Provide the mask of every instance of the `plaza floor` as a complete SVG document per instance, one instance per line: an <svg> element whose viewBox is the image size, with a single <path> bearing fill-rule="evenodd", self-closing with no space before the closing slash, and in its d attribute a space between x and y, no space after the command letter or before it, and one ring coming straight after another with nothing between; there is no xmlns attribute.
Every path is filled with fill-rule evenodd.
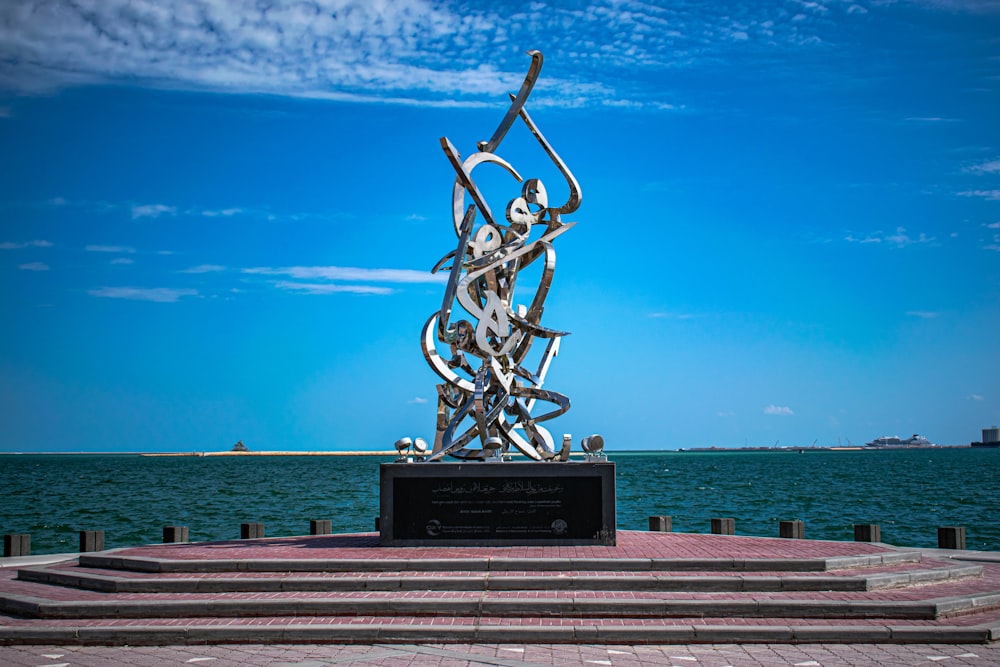
<svg viewBox="0 0 1000 667"><path fill-rule="evenodd" d="M381 667L433 666L442 667L528 667L571 666L637 667L641 666L714 667L906 667L928 665L947 667L986 667L1000 665L1000 642L987 645L939 645L933 644L889 645L815 644L620 645L610 646L588 645L437 644L309 645L247 645L136 647L24 646L0 647L0 664L12 667L83 667L195 665L210 667L319 667L341 665Z"/></svg>

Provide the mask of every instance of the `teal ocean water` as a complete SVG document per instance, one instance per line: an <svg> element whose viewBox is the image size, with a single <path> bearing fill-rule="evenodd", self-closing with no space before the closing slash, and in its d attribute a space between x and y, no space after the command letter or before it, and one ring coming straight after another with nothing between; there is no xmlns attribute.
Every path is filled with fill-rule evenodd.
<svg viewBox="0 0 1000 667"><path fill-rule="evenodd" d="M646 530L649 515L671 515L675 532L708 533L711 517L735 517L737 535L777 536L779 520L804 520L808 539L852 540L854 523L879 523L884 541L903 546L936 546L937 526L966 526L968 548L1000 551L1000 450L945 449L841 452L611 453L608 457L617 464L617 528ZM103 529L107 548L160 542L164 525L187 525L192 541L235 539L241 522L264 522L267 536L308 534L309 519L332 519L334 532L371 531L378 512L378 464L392 459L368 456L256 457L142 457L134 455L23 455L0 455L4 483L0 495L0 533L30 533L34 555L76 551L79 529Z"/></svg>

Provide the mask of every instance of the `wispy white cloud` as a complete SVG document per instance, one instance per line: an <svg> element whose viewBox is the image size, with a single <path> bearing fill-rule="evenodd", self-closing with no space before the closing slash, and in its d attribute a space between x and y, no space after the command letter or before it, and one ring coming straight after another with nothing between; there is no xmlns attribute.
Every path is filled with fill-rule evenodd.
<svg viewBox="0 0 1000 667"><path fill-rule="evenodd" d="M1000 229L1000 221L996 222L985 225L985 226L990 229Z"/></svg>
<svg viewBox="0 0 1000 667"><path fill-rule="evenodd" d="M132 219L155 218L165 215L175 215L177 211L177 207L161 204L148 204L146 205L139 205L133 206L131 211Z"/></svg>
<svg viewBox="0 0 1000 667"><path fill-rule="evenodd" d="M854 243L867 244L873 243L880 244L882 243L898 248L902 248L911 245L932 243L936 241L935 237L928 236L924 233L921 233L915 237L910 236L905 227L897 227L895 231L890 233L878 231L860 236L856 236L850 232L843 240Z"/></svg>
<svg viewBox="0 0 1000 667"><path fill-rule="evenodd" d="M395 292L391 288L367 285L347 285L327 283L304 283L288 281L277 281L274 286L281 289L309 294L321 294L348 293L372 295L387 295Z"/></svg>
<svg viewBox="0 0 1000 667"><path fill-rule="evenodd" d="M31 247L42 247L47 248L53 246L53 243L45 240L32 240L34 241L22 242L0 242L0 250L6 250L21 249Z"/></svg>
<svg viewBox="0 0 1000 667"><path fill-rule="evenodd" d="M428 403L428 399L423 397L415 397L406 402L409 404L424 404Z"/></svg>
<svg viewBox="0 0 1000 667"><path fill-rule="evenodd" d="M113 265L130 265L134 264L134 260L130 258L123 257L119 257L114 259L110 262Z"/></svg>
<svg viewBox="0 0 1000 667"><path fill-rule="evenodd" d="M135 248L127 246L97 245L88 245L84 247L87 252L110 253L114 253L133 254L137 252Z"/></svg>
<svg viewBox="0 0 1000 667"><path fill-rule="evenodd" d="M972 190L959 192L958 195L968 197L978 197L995 201L1000 200L1000 189L993 189L991 190Z"/></svg>
<svg viewBox="0 0 1000 667"><path fill-rule="evenodd" d="M649 314L649 318L660 319L674 319L683 320L695 318L695 315L688 313L662 312L653 312Z"/></svg>
<svg viewBox="0 0 1000 667"><path fill-rule="evenodd" d="M906 315L923 319L934 319L939 317L941 313L933 311L907 311Z"/></svg>
<svg viewBox="0 0 1000 667"><path fill-rule="evenodd" d="M524 45L539 45L547 52L561 54L561 75L546 77L544 104L567 106L614 104L626 100L656 108L673 108L658 85L637 96L623 74L674 67L715 58L721 50L770 53L822 44L818 26L833 7L823 2L800 2L799 12L816 20L795 22L790 12L748 2L730 12L685 2L663 5L635 0L596 0L586 3L442 3L429 0L370 2L363 0L230 0L176 0L170 4L141 0L8 0L0 5L0 88L34 91L119 80L160 87L426 105L478 106L519 87L526 65ZM860 1L849 8L836 6L838 12L859 11Z"/></svg>
<svg viewBox="0 0 1000 667"><path fill-rule="evenodd" d="M50 266L42 262L31 262L18 265L18 269L29 271L46 271L50 270Z"/></svg>
<svg viewBox="0 0 1000 667"><path fill-rule="evenodd" d="M985 398L981 395L977 394L974 393L969 396L969 400L978 401L976 402L985 400L983 399Z"/></svg>
<svg viewBox="0 0 1000 667"><path fill-rule="evenodd" d="M960 119L943 117L908 117L903 120L909 122L932 123L951 123L960 122Z"/></svg>
<svg viewBox="0 0 1000 667"><path fill-rule="evenodd" d="M107 298L146 301L165 303L174 303L187 296L198 296L198 291L193 289L159 288L115 287L100 287L102 288L87 291L91 296Z"/></svg>
<svg viewBox="0 0 1000 667"><path fill-rule="evenodd" d="M329 280L398 283L447 283L447 275L407 269L341 267L335 266L294 266L292 267L257 267L243 269L243 273L278 276L286 276L300 280Z"/></svg>
<svg viewBox="0 0 1000 667"><path fill-rule="evenodd" d="M889 243L901 248L910 245L928 243L935 241L935 237L928 237L925 233L921 232L917 237L911 237L906 233L906 229L902 227L897 227L895 233L887 235L884 240Z"/></svg>
<svg viewBox="0 0 1000 667"><path fill-rule="evenodd" d="M949 12L957 12L975 14L1000 14L1000 0L911 0L913 4L920 5L932 9L941 10Z"/></svg>
<svg viewBox="0 0 1000 667"><path fill-rule="evenodd" d="M199 274L221 272L226 270L225 266L210 264L204 264L181 270L180 273Z"/></svg>
<svg viewBox="0 0 1000 667"><path fill-rule="evenodd" d="M969 166L963 170L969 173L980 174L1000 173L1000 159L993 160Z"/></svg>
<svg viewBox="0 0 1000 667"><path fill-rule="evenodd" d="M244 212L242 208L225 208L227 209L211 210L205 210L201 211L201 215L207 217L230 217Z"/></svg>
<svg viewBox="0 0 1000 667"><path fill-rule="evenodd" d="M770 404L763 408L763 413L767 415L786 416L794 415L793 410L787 406L781 406Z"/></svg>

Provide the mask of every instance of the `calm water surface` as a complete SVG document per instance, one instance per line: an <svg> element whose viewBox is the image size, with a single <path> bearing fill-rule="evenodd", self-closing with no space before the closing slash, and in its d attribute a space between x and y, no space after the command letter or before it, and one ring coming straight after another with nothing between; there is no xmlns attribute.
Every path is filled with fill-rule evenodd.
<svg viewBox="0 0 1000 667"><path fill-rule="evenodd" d="M936 528L947 525L966 526L968 548L1000 551L1000 492L997 485L1000 450L951 449L843 452L610 453L617 466L618 529L647 529L649 515L671 515L676 532L708 533L711 517L735 517L737 534L776 536L780 520L804 520L808 538L852 540L854 523L879 523L884 541L905 546L936 546ZM378 511L378 464L392 459L367 456L305 457L141 457L132 455L0 455L4 484L0 497L0 533L30 533L33 554L76 551L79 529L104 529L107 548L161 541L164 525L188 525L192 541L238 538L240 522L263 521L268 536L308 534L309 519L332 519L334 532L372 531Z"/></svg>

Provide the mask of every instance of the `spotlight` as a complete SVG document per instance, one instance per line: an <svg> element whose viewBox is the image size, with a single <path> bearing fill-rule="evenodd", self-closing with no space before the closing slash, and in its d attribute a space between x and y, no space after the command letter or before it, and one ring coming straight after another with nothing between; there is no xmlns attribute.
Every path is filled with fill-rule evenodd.
<svg viewBox="0 0 1000 667"><path fill-rule="evenodd" d="M603 454L604 444L604 440L602 436L598 434L593 434L582 439L581 444L582 449L586 452L588 458L601 458L605 455Z"/></svg>
<svg viewBox="0 0 1000 667"><path fill-rule="evenodd" d="M486 439L483 445L484 456L486 460L501 460L501 453L503 442L500 437L493 436Z"/></svg>
<svg viewBox="0 0 1000 667"><path fill-rule="evenodd" d="M419 456L423 456L427 453L428 449L427 442L422 438L418 437L413 440L413 450L415 454Z"/></svg>
<svg viewBox="0 0 1000 667"><path fill-rule="evenodd" d="M412 439L408 437L403 437L395 442L395 447L401 458L405 458L407 455L413 443Z"/></svg>

